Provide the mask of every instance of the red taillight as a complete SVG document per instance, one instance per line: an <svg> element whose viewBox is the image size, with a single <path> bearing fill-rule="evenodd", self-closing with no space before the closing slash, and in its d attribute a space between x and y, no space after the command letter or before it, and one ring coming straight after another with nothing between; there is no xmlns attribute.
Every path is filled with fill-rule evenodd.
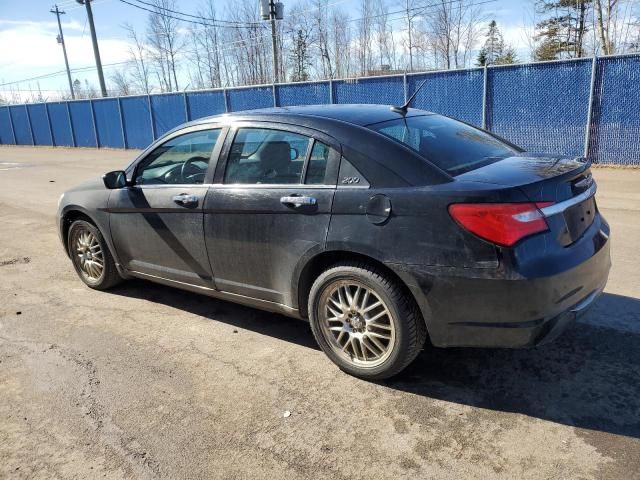
<svg viewBox="0 0 640 480"><path fill-rule="evenodd" d="M509 203L453 204L449 206L449 211L452 217L465 229L490 242L504 246L511 246L523 238L530 235L547 230L548 226L542 214L539 209L550 205L554 202L540 202L536 203Z"/></svg>

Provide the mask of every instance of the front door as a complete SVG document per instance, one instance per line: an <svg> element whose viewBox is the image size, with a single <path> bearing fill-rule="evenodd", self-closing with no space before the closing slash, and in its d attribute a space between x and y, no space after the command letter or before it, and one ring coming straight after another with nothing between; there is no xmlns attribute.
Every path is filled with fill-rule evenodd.
<svg viewBox="0 0 640 480"><path fill-rule="evenodd" d="M204 184L213 150L222 130L208 128L177 135L155 149L139 162L133 175L133 185L112 192L109 203L111 234L120 262L129 271L199 286L213 287L212 274L204 243L203 220L203 206L207 190Z"/></svg>
<svg viewBox="0 0 640 480"><path fill-rule="evenodd" d="M335 186L336 166L339 154L325 143L303 134L268 128L240 128L231 134L233 139L224 171L216 171L216 183L210 187L205 204L205 234L209 256L215 273L216 286L220 290L291 306L297 304L292 297L292 278L302 259L323 249L329 224Z"/></svg>

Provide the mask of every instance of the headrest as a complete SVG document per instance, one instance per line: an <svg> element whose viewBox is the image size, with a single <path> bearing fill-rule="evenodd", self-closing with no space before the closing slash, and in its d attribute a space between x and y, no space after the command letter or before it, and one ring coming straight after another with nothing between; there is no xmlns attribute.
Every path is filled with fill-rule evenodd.
<svg viewBox="0 0 640 480"><path fill-rule="evenodd" d="M291 147L288 141L270 141L259 153L260 162L264 172L265 171L274 170L278 173L282 173L288 167L291 160L290 156L291 154Z"/></svg>

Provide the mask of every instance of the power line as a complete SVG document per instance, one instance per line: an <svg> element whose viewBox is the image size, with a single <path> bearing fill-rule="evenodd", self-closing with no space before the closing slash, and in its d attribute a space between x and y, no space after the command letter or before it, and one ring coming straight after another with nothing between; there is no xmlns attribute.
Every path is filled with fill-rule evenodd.
<svg viewBox="0 0 640 480"><path fill-rule="evenodd" d="M144 7L126 0L118 0L121 2L136 8L155 14L157 14L183 22L201 25L208 27L226 28L233 29L245 29L249 26L233 25L213 25L209 23L181 18ZM255 25L261 25L260 23Z"/></svg>
<svg viewBox="0 0 640 480"><path fill-rule="evenodd" d="M190 14L160 6L143 0L133 0L139 3L144 4L152 7L156 9L165 11L183 16L204 20L214 22L227 23L231 24L244 25L260 25L260 22L241 22L228 20L209 18L197 15Z"/></svg>
<svg viewBox="0 0 640 480"><path fill-rule="evenodd" d="M41 75L19 80L0 84L0 87L15 85L31 81L54 77L66 73L66 70L60 70L62 71L53 72L46 74ZM94 66L87 66L85 67L78 67L70 70L71 73L79 73L94 70L97 68ZM104 64L103 67L112 67L126 64L131 62L128 59L127 61L117 62L112 63L108 64Z"/></svg>

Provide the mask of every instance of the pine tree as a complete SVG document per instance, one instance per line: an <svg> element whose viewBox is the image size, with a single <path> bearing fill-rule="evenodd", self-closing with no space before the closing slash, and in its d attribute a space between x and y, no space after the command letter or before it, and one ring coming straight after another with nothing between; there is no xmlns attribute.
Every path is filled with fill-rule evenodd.
<svg viewBox="0 0 640 480"><path fill-rule="evenodd" d="M495 20L492 20L489 25L485 42L478 55L477 60L477 65L482 66L496 64L509 64L517 62L515 50L510 46L505 44L502 34L499 29Z"/></svg>
<svg viewBox="0 0 640 480"><path fill-rule="evenodd" d="M293 72L291 78L291 80L295 82L309 80L309 74L308 69L310 66L310 56L308 38L304 35L302 30L298 30L294 36L291 54L291 57L293 61Z"/></svg>
<svg viewBox="0 0 640 480"><path fill-rule="evenodd" d="M584 41L587 30L587 14L593 0L537 0L536 7L539 14L548 16L536 24L536 40L540 42L533 54L536 61L552 60L563 58L572 58L584 56Z"/></svg>

